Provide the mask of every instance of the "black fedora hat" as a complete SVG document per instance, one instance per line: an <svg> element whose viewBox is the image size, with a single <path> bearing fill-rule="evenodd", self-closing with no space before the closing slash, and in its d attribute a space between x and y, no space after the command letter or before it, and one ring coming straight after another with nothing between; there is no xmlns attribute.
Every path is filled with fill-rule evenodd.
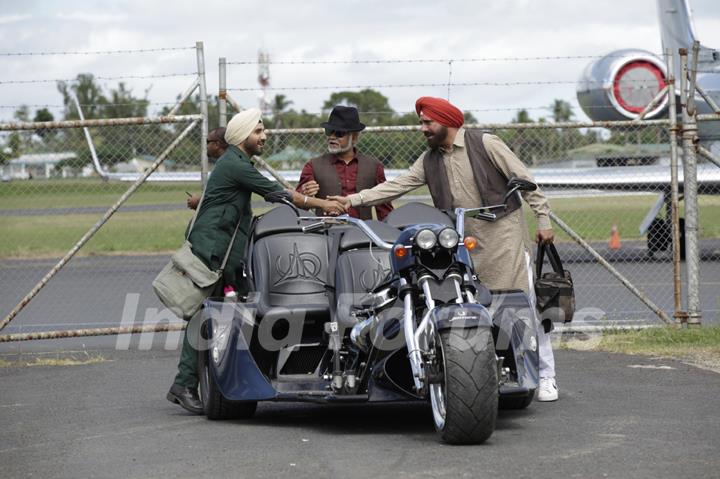
<svg viewBox="0 0 720 479"><path fill-rule="evenodd" d="M341 106L340 105L333 108L329 116L328 121L321 124L321 127L331 130L347 132L353 132L362 131L367 126L359 121L359 114L357 109L353 107Z"/></svg>

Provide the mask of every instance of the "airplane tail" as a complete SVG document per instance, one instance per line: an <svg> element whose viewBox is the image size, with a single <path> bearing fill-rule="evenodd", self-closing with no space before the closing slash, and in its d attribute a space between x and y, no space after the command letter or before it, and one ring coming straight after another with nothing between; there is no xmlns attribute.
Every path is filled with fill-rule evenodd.
<svg viewBox="0 0 720 479"><path fill-rule="evenodd" d="M686 48L690 53L693 43L697 38L692 19L692 15L689 4L689 0L657 0L659 21L663 50L670 49L677 58L677 52L679 48ZM720 51L701 45L698 59L698 63L706 67L720 66ZM679 62L675 62L676 78L679 78Z"/></svg>

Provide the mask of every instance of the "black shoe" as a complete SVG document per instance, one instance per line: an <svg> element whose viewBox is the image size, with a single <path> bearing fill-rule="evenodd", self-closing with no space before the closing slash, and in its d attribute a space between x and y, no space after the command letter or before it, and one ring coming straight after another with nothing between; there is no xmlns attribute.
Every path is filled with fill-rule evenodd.
<svg viewBox="0 0 720 479"><path fill-rule="evenodd" d="M198 396L197 390L193 388L185 387L173 383L166 397L172 403L178 404L189 412L200 415L204 413L203 405Z"/></svg>

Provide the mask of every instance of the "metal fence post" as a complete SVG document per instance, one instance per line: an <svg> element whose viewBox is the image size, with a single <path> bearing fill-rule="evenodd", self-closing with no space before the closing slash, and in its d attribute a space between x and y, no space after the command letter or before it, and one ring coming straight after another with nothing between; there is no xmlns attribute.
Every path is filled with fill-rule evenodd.
<svg viewBox="0 0 720 479"><path fill-rule="evenodd" d="M697 238L698 224L697 175L696 153L697 127L695 115L697 111L688 111L693 103L690 99L694 96L694 91L689 91L688 78L688 66L687 49L682 48L680 52L681 64L682 115L683 131L682 130L684 183L686 256L687 284L687 326L699 326L701 322L701 317L699 293L699 255ZM696 69L697 57L696 50L693 61L693 70Z"/></svg>
<svg viewBox="0 0 720 479"><path fill-rule="evenodd" d="M219 101L219 126L224 128L227 124L227 104L226 97L227 93L226 86L226 57L219 57L219 96L218 94Z"/></svg>
<svg viewBox="0 0 720 479"><path fill-rule="evenodd" d="M208 172L207 142L208 130L208 116L207 93L203 42L196 42L197 60L197 65L199 81L199 88L201 112L203 118L201 130L201 181L204 189L207 182Z"/></svg>
<svg viewBox="0 0 720 479"><path fill-rule="evenodd" d="M673 271L674 297L674 318L681 323L685 321L687 317L682 308L682 290L680 268L681 255L680 248L679 213L678 159L678 151L677 144L678 136L677 109L675 92L674 59L671 49L666 49L666 55L669 75L667 81L669 100L670 141L671 195L671 219Z"/></svg>

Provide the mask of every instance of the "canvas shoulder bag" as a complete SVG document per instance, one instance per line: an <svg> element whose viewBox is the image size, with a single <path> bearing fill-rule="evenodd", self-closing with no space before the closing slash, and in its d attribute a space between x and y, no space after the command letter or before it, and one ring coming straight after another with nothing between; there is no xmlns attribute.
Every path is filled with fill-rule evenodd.
<svg viewBox="0 0 720 479"><path fill-rule="evenodd" d="M192 244L186 239L182 247L173 254L170 261L160 272L154 280L152 284L154 291L162 303L176 315L186 320L190 320L200 309L204 300L213 294L228 260L241 221L238 221L221 265L217 271L210 270L192 251ZM193 227L202 203L202 197L188 229L188 238Z"/></svg>

